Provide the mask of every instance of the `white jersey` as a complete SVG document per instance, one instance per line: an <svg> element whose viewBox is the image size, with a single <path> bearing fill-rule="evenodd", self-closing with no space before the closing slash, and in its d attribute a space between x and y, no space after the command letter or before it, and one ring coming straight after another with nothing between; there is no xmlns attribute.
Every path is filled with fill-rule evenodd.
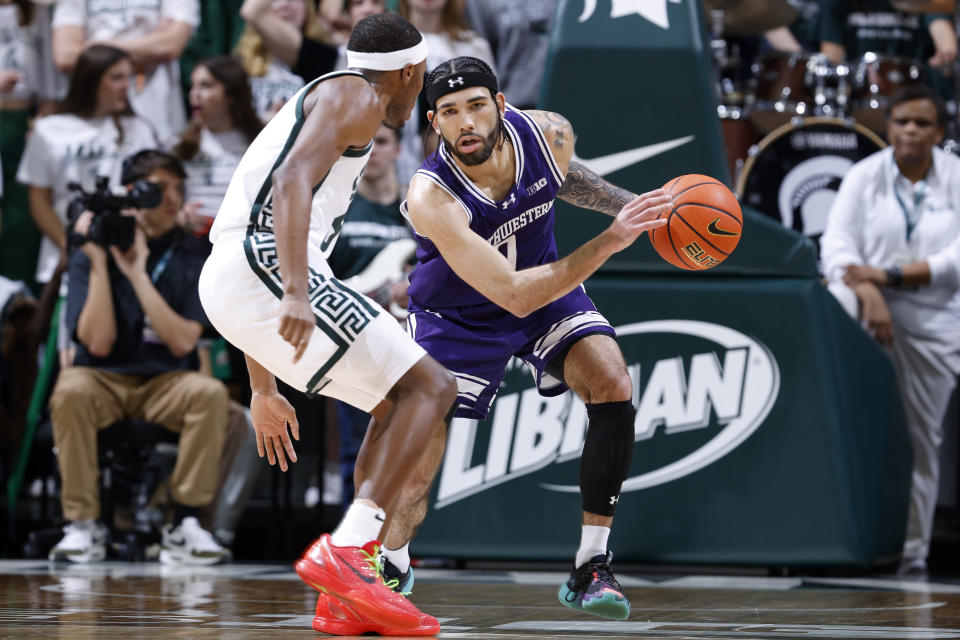
<svg viewBox="0 0 960 640"><path fill-rule="evenodd" d="M328 74L316 79L298 92L265 127L252 143L239 163L210 232L210 241L215 243L224 232L233 229L246 229L248 233L273 231L273 209L272 174L285 158L304 124L303 101L308 92L319 83L332 78L348 75L364 76L356 72L346 71ZM308 242L310 246L328 258L338 235L373 146L372 141L362 149L348 149L333 165L322 181L315 187L311 210Z"/></svg>

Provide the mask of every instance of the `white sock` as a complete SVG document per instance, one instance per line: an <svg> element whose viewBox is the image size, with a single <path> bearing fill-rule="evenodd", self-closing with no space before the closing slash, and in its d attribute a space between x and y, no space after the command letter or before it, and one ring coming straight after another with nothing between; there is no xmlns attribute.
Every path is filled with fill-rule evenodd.
<svg viewBox="0 0 960 640"><path fill-rule="evenodd" d="M383 552L383 556L391 562L401 573L405 573L409 570L411 562L409 552L409 541L398 549L389 549L384 547Z"/></svg>
<svg viewBox="0 0 960 640"><path fill-rule="evenodd" d="M339 524L331 536L331 543L335 546L347 546L360 547L372 540L377 540L385 519L385 512L379 508L353 502L350 506Z"/></svg>
<svg viewBox="0 0 960 640"><path fill-rule="evenodd" d="M580 545L576 554L575 565L578 568L587 562L596 555L606 555L607 551L607 542L610 531L609 527L589 525L583 525Z"/></svg>

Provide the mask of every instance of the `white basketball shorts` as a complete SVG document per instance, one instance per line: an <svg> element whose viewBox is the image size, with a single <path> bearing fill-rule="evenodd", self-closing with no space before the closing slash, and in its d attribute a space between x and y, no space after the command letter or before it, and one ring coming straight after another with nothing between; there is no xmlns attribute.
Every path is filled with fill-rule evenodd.
<svg viewBox="0 0 960 640"><path fill-rule="evenodd" d="M215 329L230 342L286 383L310 396L321 394L341 400L368 412L380 402L403 374L427 354L390 315L369 298L345 286L333 277L329 266L321 253L309 245L309 299L316 318L316 327L304 354L297 363L293 363L294 347L282 339L278 332L282 287L274 237L270 232L247 233L238 229L236 233L224 232L218 238L200 276L199 293L204 310Z"/></svg>

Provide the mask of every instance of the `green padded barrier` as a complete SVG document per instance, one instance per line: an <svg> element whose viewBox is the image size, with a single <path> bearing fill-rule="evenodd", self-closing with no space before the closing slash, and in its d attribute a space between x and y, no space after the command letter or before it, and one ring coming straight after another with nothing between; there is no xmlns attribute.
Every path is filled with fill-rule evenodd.
<svg viewBox="0 0 960 640"><path fill-rule="evenodd" d="M630 561L717 564L870 566L894 557L902 544L910 475L909 444L891 362L815 279L644 277L629 278L597 277L586 288L618 332L634 382L638 440L632 469L619 505L610 545L619 558ZM432 509L413 546L416 555L556 559L570 558L579 538L580 500L576 489L586 411L569 395L547 400L537 395L525 366L510 369L489 418L480 424L457 420L451 430L446 457L431 500Z"/></svg>

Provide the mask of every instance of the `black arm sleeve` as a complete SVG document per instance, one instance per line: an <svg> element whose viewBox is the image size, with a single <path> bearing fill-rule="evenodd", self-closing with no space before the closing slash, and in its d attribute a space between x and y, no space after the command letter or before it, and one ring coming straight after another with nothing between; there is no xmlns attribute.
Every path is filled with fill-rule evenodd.
<svg viewBox="0 0 960 640"><path fill-rule="evenodd" d="M304 37L296 64L292 71L301 77L307 83L321 76L334 70L338 56L337 48L322 42Z"/></svg>

